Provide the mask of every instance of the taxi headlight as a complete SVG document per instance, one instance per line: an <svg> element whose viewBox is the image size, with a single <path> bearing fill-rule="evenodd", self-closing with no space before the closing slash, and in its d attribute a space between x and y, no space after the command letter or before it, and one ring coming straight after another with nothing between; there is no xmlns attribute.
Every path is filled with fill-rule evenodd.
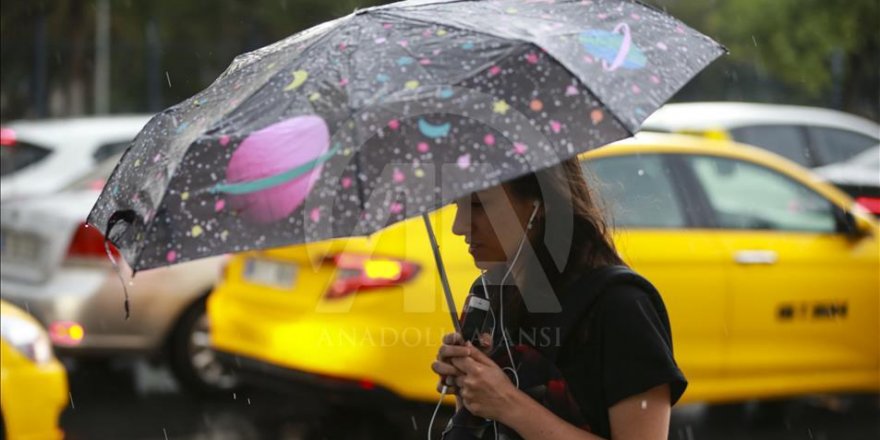
<svg viewBox="0 0 880 440"><path fill-rule="evenodd" d="M53 357L51 345L48 336L45 331L34 322L13 316L5 316L0 322L0 336L5 340L23 355L35 363L42 364L49 362Z"/></svg>

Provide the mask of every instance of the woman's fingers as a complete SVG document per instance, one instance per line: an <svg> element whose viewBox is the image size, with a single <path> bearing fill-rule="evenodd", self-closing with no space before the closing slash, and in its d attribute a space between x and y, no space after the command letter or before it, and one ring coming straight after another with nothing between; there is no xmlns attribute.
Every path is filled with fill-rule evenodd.
<svg viewBox="0 0 880 440"><path fill-rule="evenodd" d="M432 370L437 374L441 376L452 376L461 374L461 371L451 364L444 362L438 361L434 361L431 366Z"/></svg>
<svg viewBox="0 0 880 440"><path fill-rule="evenodd" d="M453 386L445 385L447 394L457 394L459 390L457 387ZM436 389L438 393L442 393L443 392L444 384L442 380L438 383Z"/></svg>
<svg viewBox="0 0 880 440"><path fill-rule="evenodd" d="M445 344L440 347L438 354L438 359L441 360L458 357L465 357L469 356L472 349L463 345L449 345Z"/></svg>
<svg viewBox="0 0 880 440"><path fill-rule="evenodd" d="M465 386L465 381L466 377L462 375L458 376L452 377L455 387L459 389L463 389Z"/></svg>
<svg viewBox="0 0 880 440"><path fill-rule="evenodd" d="M479 336L480 350L487 351L491 350L493 341L492 340L492 335L488 333L481 333Z"/></svg>
<svg viewBox="0 0 880 440"><path fill-rule="evenodd" d="M486 354L479 350L474 349L469 356L478 363L486 365L490 365L495 364ZM468 341L467 346L469 347L473 347Z"/></svg>
<svg viewBox="0 0 880 440"><path fill-rule="evenodd" d="M443 336L443 344L448 345L464 345L465 342L462 336L458 333L449 333Z"/></svg>
<svg viewBox="0 0 880 440"><path fill-rule="evenodd" d="M469 356L465 357L458 357L450 359L452 365L462 372L465 375L472 374L476 374L480 373L485 366L475 360L472 357ZM472 351L478 351L477 349Z"/></svg>

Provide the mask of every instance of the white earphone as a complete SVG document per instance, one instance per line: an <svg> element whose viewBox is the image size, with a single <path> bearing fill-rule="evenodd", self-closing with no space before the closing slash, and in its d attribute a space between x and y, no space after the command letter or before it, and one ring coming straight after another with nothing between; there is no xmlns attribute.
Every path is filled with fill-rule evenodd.
<svg viewBox="0 0 880 440"><path fill-rule="evenodd" d="M536 216L541 203L541 201L536 199L533 203L534 208L528 221L527 225L527 229L531 229L532 227L533 221Z"/></svg>

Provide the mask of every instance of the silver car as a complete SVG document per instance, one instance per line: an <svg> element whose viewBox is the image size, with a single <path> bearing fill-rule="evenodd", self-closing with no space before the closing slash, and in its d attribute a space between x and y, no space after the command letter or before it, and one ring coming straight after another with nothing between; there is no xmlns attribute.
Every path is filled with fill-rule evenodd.
<svg viewBox="0 0 880 440"><path fill-rule="evenodd" d="M109 359L124 354L167 360L176 376L183 385L198 391L231 389L235 384L235 378L217 363L208 345L209 338L204 299L211 290L222 264L223 257L214 258L139 273L132 280L130 268L120 259L118 273L108 257L101 232L87 226L85 220L117 160L117 156L108 160L66 190L55 194L5 203L0 214L2 229L0 260L0 295L6 300L27 310L45 325L60 356L78 359ZM130 298L130 318L125 319L122 276Z"/></svg>

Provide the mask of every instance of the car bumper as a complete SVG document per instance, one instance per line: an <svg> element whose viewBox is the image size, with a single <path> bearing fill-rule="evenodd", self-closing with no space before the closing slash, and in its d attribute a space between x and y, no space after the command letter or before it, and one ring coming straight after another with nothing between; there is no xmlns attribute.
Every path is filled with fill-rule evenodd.
<svg viewBox="0 0 880 440"><path fill-rule="evenodd" d="M44 283L35 284L9 279L0 279L0 289L4 299L28 311L51 332L53 323L66 322L81 324L85 331L83 339L77 343L52 340L56 353L63 357L93 356L100 357L122 353L136 355L147 353L154 349L158 339L155 331L144 332L141 322L145 319L136 313L128 321L124 317L124 293L118 277L105 265L61 267ZM129 292L131 297L135 297L134 292ZM131 303L137 304L137 297Z"/></svg>
<svg viewBox="0 0 880 440"><path fill-rule="evenodd" d="M244 382L262 389L302 397L304 401L318 401L331 404L360 405L364 406L398 404L405 401L389 390L378 386L366 380L359 381L345 378L339 378L282 367L256 359L227 352L215 351L219 361L233 371Z"/></svg>
<svg viewBox="0 0 880 440"><path fill-rule="evenodd" d="M7 432L7 437L11 439L22 439L47 440L63 438L63 433L58 426L59 416L70 402L66 372L60 363L55 359L44 365L29 364L3 368L0 378L0 403Z"/></svg>
<svg viewBox="0 0 880 440"><path fill-rule="evenodd" d="M403 316L391 313L298 313L259 308L235 295L230 294L228 285L222 285L208 297L208 315L211 327L211 344L215 350L258 362L296 374L281 374L296 382L311 382L315 379L333 378L358 387L361 383L367 388L384 389L410 402L436 402L438 395L435 388L438 377L429 369L446 329L438 321L444 316L426 318L424 314Z"/></svg>

